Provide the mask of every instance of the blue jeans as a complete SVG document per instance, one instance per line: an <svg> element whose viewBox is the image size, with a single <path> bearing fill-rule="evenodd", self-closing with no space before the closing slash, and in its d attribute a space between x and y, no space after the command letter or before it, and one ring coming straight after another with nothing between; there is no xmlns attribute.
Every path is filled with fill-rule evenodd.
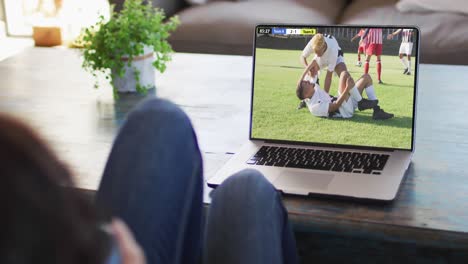
<svg viewBox="0 0 468 264"><path fill-rule="evenodd" d="M206 263L296 263L297 259L294 238L288 222L287 215L278 194L273 187L259 172L252 170L245 170L231 177L215 190L204 228L202 208L203 176L202 160L196 137L189 119L182 110L170 102L160 99L151 99L140 104L129 115L116 138L105 169L96 198L96 202L99 208L124 220L132 231L136 239L143 249L149 264L178 263L200 263L201 258Z"/></svg>

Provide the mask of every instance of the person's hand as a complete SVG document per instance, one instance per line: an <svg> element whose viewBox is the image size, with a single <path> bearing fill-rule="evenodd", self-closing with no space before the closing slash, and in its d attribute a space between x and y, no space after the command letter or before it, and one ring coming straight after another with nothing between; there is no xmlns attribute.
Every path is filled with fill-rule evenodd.
<svg viewBox="0 0 468 264"><path fill-rule="evenodd" d="M111 225L111 229L114 236L120 253L122 264L145 264L146 262L144 252L135 240L131 232L124 222L118 219L113 219Z"/></svg>
<svg viewBox="0 0 468 264"><path fill-rule="evenodd" d="M393 34L388 34L387 37L388 41L389 40L393 39Z"/></svg>
<svg viewBox="0 0 468 264"><path fill-rule="evenodd" d="M317 62L314 60L313 60L310 65L308 75L309 73L310 77L314 78L318 73L319 69Z"/></svg>

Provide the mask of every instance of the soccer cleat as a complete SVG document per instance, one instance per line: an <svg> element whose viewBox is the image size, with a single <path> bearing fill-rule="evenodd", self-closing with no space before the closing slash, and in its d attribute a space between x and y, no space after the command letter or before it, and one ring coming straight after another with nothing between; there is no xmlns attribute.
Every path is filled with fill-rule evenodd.
<svg viewBox="0 0 468 264"><path fill-rule="evenodd" d="M371 109L377 106L378 102L378 100L370 100L363 98L362 99L362 100L358 102L358 107L359 111L362 111L367 109Z"/></svg>
<svg viewBox="0 0 468 264"><path fill-rule="evenodd" d="M361 61L357 61L359 62L356 62L356 66L361 67L362 66L362 62Z"/></svg>
<svg viewBox="0 0 468 264"><path fill-rule="evenodd" d="M408 70L410 69L406 68L403 73L404 74L406 74L410 71Z"/></svg>
<svg viewBox="0 0 468 264"><path fill-rule="evenodd" d="M307 105L305 101L303 100L302 99L296 109L297 110L299 110L306 107Z"/></svg>
<svg viewBox="0 0 468 264"><path fill-rule="evenodd" d="M378 106L375 106L372 118L375 120L384 120L389 119L394 117L394 114L388 113L386 112Z"/></svg>
<svg viewBox="0 0 468 264"><path fill-rule="evenodd" d="M404 74L409 75L411 75L411 73L412 72L408 71Z"/></svg>
<svg viewBox="0 0 468 264"><path fill-rule="evenodd" d="M380 84L383 84L383 81L382 80L378 80L379 85Z"/></svg>

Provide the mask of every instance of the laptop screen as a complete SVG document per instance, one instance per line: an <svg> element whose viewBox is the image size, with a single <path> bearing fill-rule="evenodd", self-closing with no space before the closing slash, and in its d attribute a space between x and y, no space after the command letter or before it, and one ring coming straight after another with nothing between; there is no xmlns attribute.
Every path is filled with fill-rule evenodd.
<svg viewBox="0 0 468 264"><path fill-rule="evenodd" d="M413 139L419 31L413 27L379 27L335 26L331 27L315 26L286 26L258 25L255 32L254 68L250 138L282 142L295 142L322 145L366 147L413 150Z"/></svg>

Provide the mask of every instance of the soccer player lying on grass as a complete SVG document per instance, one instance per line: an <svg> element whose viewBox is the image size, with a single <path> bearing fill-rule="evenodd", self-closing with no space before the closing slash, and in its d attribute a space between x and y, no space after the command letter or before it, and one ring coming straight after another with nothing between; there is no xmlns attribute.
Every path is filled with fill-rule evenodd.
<svg viewBox="0 0 468 264"><path fill-rule="evenodd" d="M357 108L361 111L368 109L373 109L373 119L378 120L385 120L393 117L394 115L386 112L378 106L378 101L375 94L372 80L369 74L365 74L355 83L353 79L347 71L343 71L340 76L338 91L339 97L332 97L317 84L305 79L308 74L314 74L318 70L316 64L312 61L302 75L298 83L296 93L298 98L304 101L312 115L320 117L332 117L351 118ZM362 92L366 90L369 100L362 97Z"/></svg>
<svg viewBox="0 0 468 264"><path fill-rule="evenodd" d="M325 79L324 86L324 90L328 93L331 85L333 72L337 72L336 73L339 77L342 71L348 71L344 60L343 53L337 41L334 37L330 35L326 35L318 33L310 40L302 52L300 59L306 69L308 65L307 58L313 54L314 54L313 62L315 60L318 64L320 69L327 69L327 73ZM318 71L315 75L309 74L310 78L316 79Z"/></svg>

